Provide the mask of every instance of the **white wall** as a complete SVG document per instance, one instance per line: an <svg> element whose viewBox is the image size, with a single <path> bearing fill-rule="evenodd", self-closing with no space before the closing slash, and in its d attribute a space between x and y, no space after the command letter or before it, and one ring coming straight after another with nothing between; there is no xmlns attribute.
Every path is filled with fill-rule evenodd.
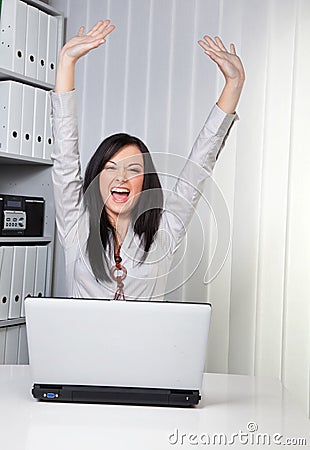
<svg viewBox="0 0 310 450"><path fill-rule="evenodd" d="M207 364L208 371L275 376L281 379L305 410L309 411L309 365L310 357L309 320L309 288L310 245L309 238L310 220L308 194L310 187L310 153L307 147L310 97L309 91L310 67L308 48L310 37L310 3L306 0L239 0L229 1L195 0L50 0L50 4L63 11L67 19L67 37L74 35L82 23L88 27L101 18L110 18L117 27L107 44L78 63L76 85L79 95L81 155L83 169L102 137L121 130L141 136L153 152L175 153L185 156L222 86L222 79L214 66L200 50L195 42L204 34L221 35L226 43L234 41L246 67L247 81L238 111L241 120L233 129L226 147L217 164L215 178L224 196L231 219L231 248L220 274L209 284L204 284L205 269L210 257L206 250L202 256L202 262L188 282L169 296L212 301L213 317ZM187 252L178 275L181 282L190 271L192 258L202 249L197 222L191 228ZM58 246L56 258L54 294L61 295L64 287L62 254ZM199 214L205 227L212 230L210 248L214 248L217 236L213 221L205 205L200 205ZM168 170L175 169L167 161Z"/></svg>

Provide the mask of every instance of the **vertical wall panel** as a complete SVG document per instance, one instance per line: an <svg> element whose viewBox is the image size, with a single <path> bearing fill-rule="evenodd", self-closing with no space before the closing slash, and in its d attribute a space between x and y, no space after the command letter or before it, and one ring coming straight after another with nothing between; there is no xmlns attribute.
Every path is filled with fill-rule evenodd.
<svg viewBox="0 0 310 450"><path fill-rule="evenodd" d="M168 152L187 158L190 148L190 125L192 85L193 61L193 56L196 45L194 36L195 30L195 2L189 2L186 0L177 0L175 3L173 30L173 35L171 39L172 46L170 76L170 95L168 125ZM177 271L171 272L170 279L176 288L171 294L171 297L175 299L186 298L184 294L184 282L188 277L192 270L186 268L186 258L187 250L191 240L188 235L177 253L173 263L173 267L178 266ZM191 291L191 298L195 298L195 293ZM168 174L170 172L169 167L167 167Z"/></svg>
<svg viewBox="0 0 310 450"><path fill-rule="evenodd" d="M260 241L258 259L257 328L256 332L255 373L263 375L271 374L279 378L281 374L282 328L282 317L283 305L287 202L289 153L290 149L290 129L295 40L296 4L290 0L281 2L273 1L270 14L269 49L268 55L265 118L265 127L263 149L262 184L262 190L260 224Z"/></svg>
<svg viewBox="0 0 310 450"><path fill-rule="evenodd" d="M169 135L171 118L170 111L171 106L172 74L173 67L172 65L175 40L175 12L176 4L175 0L168 1L162 0L151 1L152 8L151 21L151 30L149 52L150 52L148 82L146 134L146 140L152 153L158 153L157 157L155 156L156 167L159 172L163 187L166 188L171 180L167 178L167 159L162 156L162 153L169 153L170 149ZM167 290L169 292L177 285L173 275L168 281ZM170 294L174 300L177 294L175 292ZM165 14L161 13L165 10ZM171 298L168 294L167 298Z"/></svg>
<svg viewBox="0 0 310 450"><path fill-rule="evenodd" d="M230 246L226 260L221 270L215 278L208 286L208 297L213 305L212 320L210 334L210 344L208 350L208 360L207 369L216 372L228 372L229 324L230 297L231 283L231 246ZM240 120L235 123L226 142L225 148L221 154L217 162L214 173L214 180L221 192L226 203L230 219L226 226L230 228L229 232L232 233L232 229L234 216L234 190L236 163L236 153L241 151L241 148L237 146L237 138L239 126L242 126L243 116L240 112ZM228 9L224 8L225 1L219 2L220 7L219 16L218 31L214 35L218 34L222 39L227 48L232 41L235 44L238 54L242 55L242 44L241 40L243 12L243 0L234 1L234 9ZM221 73L217 73L213 75L214 91L218 95L224 84L224 79ZM216 243L216 239L223 240L224 236L218 234L218 230L213 226L211 229L211 239L210 246L214 247ZM216 219L221 222L225 220L225 216L221 215ZM244 61L245 67L248 62ZM236 111L239 113L239 106Z"/></svg>
<svg viewBox="0 0 310 450"><path fill-rule="evenodd" d="M97 49L89 54L84 60L84 66L79 66L81 60L77 66L77 71L82 77L82 91L78 92L79 100L81 122L80 131L80 147L82 166L84 171L88 159L98 146L105 136L102 135L103 117L103 110L105 98L104 83L107 71L106 63L107 53L110 42L110 36L108 36L105 43ZM84 25L86 26L86 33L96 24L98 20L104 20L109 17L108 10L109 5L107 0L97 2L93 2L88 5L87 14ZM93 89L89 89L89 83L93 85Z"/></svg>
<svg viewBox="0 0 310 450"><path fill-rule="evenodd" d="M266 0L256 0L251 2L244 1L243 8L242 56L247 68L247 79L242 101L239 108L242 124L238 131L238 148L236 164L235 196L232 246L232 261L230 314L229 371L233 373L254 373L254 346L255 326L257 259L259 227L259 213L261 178L263 137L264 131L265 96L267 61L268 28L269 8L270 3Z"/></svg>
<svg viewBox="0 0 310 450"><path fill-rule="evenodd" d="M71 20L67 20L66 28L67 40L71 38L77 34L81 25L88 26L87 19L88 7L88 3L83 0L67 0L67 10L68 16ZM79 121L79 129L81 134L83 129L84 117L86 116L85 112L83 108L83 95L85 84L85 73L86 59L84 58L78 62L76 71L75 80L75 85L78 95Z"/></svg>
<svg viewBox="0 0 310 450"><path fill-rule="evenodd" d="M145 136L145 127L146 105L148 64L149 62L148 54L149 46L149 32L151 12L150 3L143 0L136 0L130 2L130 17L132 18L128 35L128 46L129 50L128 61L127 92L125 110L125 124L124 129L129 133L137 136L144 140Z"/></svg>
<svg viewBox="0 0 310 450"><path fill-rule="evenodd" d="M173 7L173 1L157 0L149 3L152 7L151 30L149 51L152 56L150 59L150 65L148 77L147 108L146 133L145 138L151 151L154 152L163 152L167 151L168 126L168 110L170 86L170 80L169 73L171 61L171 53L173 49L172 45L173 21L172 13Z"/></svg>
<svg viewBox="0 0 310 450"><path fill-rule="evenodd" d="M172 66L171 79L170 104L170 126L168 130L169 136L169 152L186 157L189 152L190 139L189 134L189 127L190 123L189 118L191 114L192 78L193 72L193 54L196 49L195 28L195 2L189 2L186 0L176 0L175 5L174 28L174 34L172 40L172 58L171 62Z"/></svg>
<svg viewBox="0 0 310 450"><path fill-rule="evenodd" d="M125 92L126 86L125 74L127 69L128 57L127 53L128 51L127 44L129 24L132 18L130 16L129 2L126 0L120 1L111 1L109 12L112 23L117 27L108 43L108 55L106 63L107 67L105 74L106 79L104 97L104 118L103 135L106 136L119 132L123 129L124 121Z"/></svg>
<svg viewBox="0 0 310 450"><path fill-rule="evenodd" d="M219 19L219 3L212 0L196 0L195 5L196 13L195 28L195 32L193 40L193 46L196 46L194 52L194 63L192 77L192 107L190 121L190 135L191 143L194 141L204 122L210 109L216 100L216 77L217 69L215 63L212 64L208 57L204 54L202 49L198 46L197 41L207 34L214 36L218 35Z"/></svg>
<svg viewBox="0 0 310 450"><path fill-rule="evenodd" d="M310 101L310 95L307 87L310 77L309 46L310 36L310 3L304 0L298 0L298 14L296 24L296 44L294 66L294 81L292 111L291 146L289 177L288 208L288 226L286 252L286 271L283 338L283 362L282 375L285 386L295 394L305 409L308 405L307 397L309 397L308 384L309 364L310 358L309 335L310 310L309 301L310 295L309 278L310 256L310 240L309 236L310 224L309 199L310 185L310 160L309 145L307 133L310 121L309 105Z"/></svg>
<svg viewBox="0 0 310 450"><path fill-rule="evenodd" d="M180 41L180 50L184 51L184 55L188 58L192 57L192 62L188 60L188 74L191 84L187 92L183 92L188 95L189 107L188 111L181 109L186 121L186 128L188 132L187 146L181 154L186 158L215 100L215 79L216 66L203 51L196 42L206 34L213 36L218 33L218 9L208 1L198 1L192 3L193 25L187 19L185 27L193 28L193 35L188 37L188 45L192 45L188 49ZM188 229L187 238L187 253L191 252L193 259L185 258L183 271L188 279L183 289L183 298L195 301L210 301L207 296L207 287L204 283L204 277L206 268L208 244L205 240L213 218L210 209L206 201L202 199ZM203 193L206 198L209 198L205 188ZM176 66L182 66L182 62ZM179 93L180 89L175 92Z"/></svg>

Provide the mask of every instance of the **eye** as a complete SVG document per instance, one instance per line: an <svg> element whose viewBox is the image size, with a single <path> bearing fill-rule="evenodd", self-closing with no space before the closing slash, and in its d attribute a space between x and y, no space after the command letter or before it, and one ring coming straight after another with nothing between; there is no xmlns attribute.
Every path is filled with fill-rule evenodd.
<svg viewBox="0 0 310 450"><path fill-rule="evenodd" d="M142 170L139 168L131 168L130 167L129 172L133 173L138 174L142 173Z"/></svg>
<svg viewBox="0 0 310 450"><path fill-rule="evenodd" d="M108 166L107 167L106 165L105 170L109 171L113 171L116 170L116 167L111 165Z"/></svg>

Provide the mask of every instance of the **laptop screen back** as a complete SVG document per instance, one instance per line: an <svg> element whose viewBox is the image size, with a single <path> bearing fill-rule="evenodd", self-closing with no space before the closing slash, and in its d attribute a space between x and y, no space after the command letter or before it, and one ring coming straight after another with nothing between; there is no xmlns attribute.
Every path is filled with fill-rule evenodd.
<svg viewBox="0 0 310 450"><path fill-rule="evenodd" d="M200 389L205 362L207 341L211 311L210 304L190 303L123 301L91 300L54 298L50 299L28 298L25 302L26 320L30 362L34 383L47 384L136 387L186 389Z"/></svg>

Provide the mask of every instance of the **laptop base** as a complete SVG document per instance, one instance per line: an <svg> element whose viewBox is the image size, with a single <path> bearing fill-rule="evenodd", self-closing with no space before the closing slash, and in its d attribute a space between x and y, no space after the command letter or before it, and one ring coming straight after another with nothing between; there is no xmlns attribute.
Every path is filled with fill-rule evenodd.
<svg viewBox="0 0 310 450"><path fill-rule="evenodd" d="M198 390L185 390L167 389L145 388L112 387L98 386L57 385L38 384L34 384L32 390L33 397L41 401L58 402L104 403L109 404L121 404L175 406L190 406L197 405L201 398Z"/></svg>

